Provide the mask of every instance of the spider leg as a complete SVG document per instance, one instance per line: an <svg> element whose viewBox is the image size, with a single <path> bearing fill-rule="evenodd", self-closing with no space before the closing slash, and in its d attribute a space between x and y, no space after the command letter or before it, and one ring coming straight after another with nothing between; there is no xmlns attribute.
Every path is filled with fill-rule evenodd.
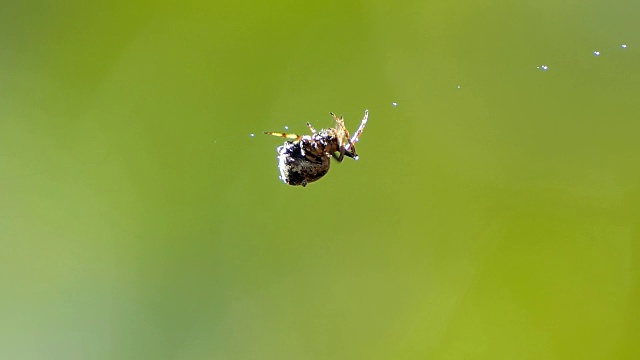
<svg viewBox="0 0 640 360"><path fill-rule="evenodd" d="M336 122L337 123L342 123L342 124L344 123L343 120L342 116L338 117L332 112L330 112L330 114L334 119Z"/></svg>
<svg viewBox="0 0 640 360"><path fill-rule="evenodd" d="M350 139L350 137L349 133L344 123L344 119L342 115L339 117L338 117L333 113L331 112L330 114L334 119L336 121L337 127L338 127L340 131L344 133L346 138L348 143Z"/></svg>
<svg viewBox="0 0 640 360"><path fill-rule="evenodd" d="M359 127L355 133L354 134L353 138L349 139L349 143L345 146L345 150L349 152L352 148L353 149L353 153L355 156L354 158L356 158L355 152L355 147L354 145L362 133L365 127L368 120L368 110L365 110L365 114L363 119Z"/></svg>
<svg viewBox="0 0 640 360"><path fill-rule="evenodd" d="M365 111L365 116L360 126L356 132L355 136L351 139L349 132L344 123L344 120L342 116L338 117L332 112L330 114L336 122L338 128L344 135L346 139L347 144L345 146L341 146L343 149L345 155L352 158L357 160L358 156L355 149L355 143L361 134L367 121L368 117L368 110Z"/></svg>
<svg viewBox="0 0 640 360"><path fill-rule="evenodd" d="M342 131L346 139L346 145L342 144L343 145L342 147L347 151L354 154L354 158L358 158L357 157L354 145L351 137L350 136L349 132L344 125L344 124L341 125L343 126Z"/></svg>
<svg viewBox="0 0 640 360"><path fill-rule="evenodd" d="M345 154L346 155L348 156L345 151L344 147L341 146L340 148L339 155L336 155L336 152L332 153L332 155L338 162L342 162L344 158Z"/></svg>
<svg viewBox="0 0 640 360"><path fill-rule="evenodd" d="M358 159L358 155L353 152L349 151L350 150L345 150L344 155L348 157L352 158L356 160Z"/></svg>
<svg viewBox="0 0 640 360"><path fill-rule="evenodd" d="M307 125L310 130L314 135L317 134L316 129L309 123L311 122L307 122Z"/></svg>
<svg viewBox="0 0 640 360"><path fill-rule="evenodd" d="M352 141L350 134L344 123L344 119L341 115L340 118L335 121L337 121L337 125L344 136L344 139L342 138L339 139L339 143L341 150L347 156L357 160L358 158L355 148L353 143L356 141ZM344 143L346 139L346 146Z"/></svg>
<svg viewBox="0 0 640 360"><path fill-rule="evenodd" d="M297 141L301 140L302 136L295 134L291 134L276 132L264 132L265 134L280 137L290 139L299 140Z"/></svg>

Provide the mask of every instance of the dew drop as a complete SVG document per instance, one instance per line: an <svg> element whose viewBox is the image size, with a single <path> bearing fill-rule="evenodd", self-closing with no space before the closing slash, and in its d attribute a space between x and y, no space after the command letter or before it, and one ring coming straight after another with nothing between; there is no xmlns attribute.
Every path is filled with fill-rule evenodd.
<svg viewBox="0 0 640 360"><path fill-rule="evenodd" d="M595 51L592 53L596 56L599 56L600 54L600 52L599 51Z"/></svg>
<svg viewBox="0 0 640 360"><path fill-rule="evenodd" d="M290 128L288 126L284 126L284 129L287 130Z"/></svg>
<svg viewBox="0 0 640 360"><path fill-rule="evenodd" d="M250 137L255 137L255 135L256 134L252 133L251 132Z"/></svg>

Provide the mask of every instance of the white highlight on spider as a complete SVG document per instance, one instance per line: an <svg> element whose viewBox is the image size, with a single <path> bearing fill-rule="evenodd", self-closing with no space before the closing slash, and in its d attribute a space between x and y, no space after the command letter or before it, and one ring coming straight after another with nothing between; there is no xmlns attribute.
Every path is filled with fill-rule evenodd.
<svg viewBox="0 0 640 360"><path fill-rule="evenodd" d="M596 56L599 56L600 54L600 52L599 51L595 51L592 53Z"/></svg>

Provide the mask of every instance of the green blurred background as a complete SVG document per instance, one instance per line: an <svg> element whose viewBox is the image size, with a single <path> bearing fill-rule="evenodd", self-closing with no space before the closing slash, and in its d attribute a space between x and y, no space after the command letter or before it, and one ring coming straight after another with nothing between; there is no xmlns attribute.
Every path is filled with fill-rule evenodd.
<svg viewBox="0 0 640 360"><path fill-rule="evenodd" d="M639 1L493 1L410 2L360 1L309 3L292 1L256 2L47 2L11 1L2 5L0 23L0 359L639 359L640 337L640 175L638 142L640 103ZM329 112L342 113L353 132L367 108L370 120L358 146L361 160L335 163L326 177L302 189L279 182L275 149L283 140L262 135L263 130L306 133L307 120L319 128L333 125Z"/></svg>

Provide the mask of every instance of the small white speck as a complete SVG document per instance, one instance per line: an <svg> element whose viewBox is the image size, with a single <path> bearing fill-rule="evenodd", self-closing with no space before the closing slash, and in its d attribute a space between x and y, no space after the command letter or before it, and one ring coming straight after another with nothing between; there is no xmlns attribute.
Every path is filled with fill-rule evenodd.
<svg viewBox="0 0 640 360"><path fill-rule="evenodd" d="M255 135L256 134L252 133L251 132L250 137L254 137Z"/></svg>
<svg viewBox="0 0 640 360"><path fill-rule="evenodd" d="M287 130L290 128L288 126L284 126L284 129Z"/></svg>
<svg viewBox="0 0 640 360"><path fill-rule="evenodd" d="M354 159L355 160L359 160L359 156L355 156Z"/></svg>
<svg viewBox="0 0 640 360"><path fill-rule="evenodd" d="M599 56L600 54L600 52L599 51L595 51L592 53L596 56Z"/></svg>
<svg viewBox="0 0 640 360"><path fill-rule="evenodd" d="M458 84L457 89L461 89L461 86L459 85Z"/></svg>
<svg viewBox="0 0 640 360"><path fill-rule="evenodd" d="M393 106L397 106L398 105L397 102L393 102L392 104Z"/></svg>
<svg viewBox="0 0 640 360"><path fill-rule="evenodd" d="M627 48L627 45L626 44L622 44L621 47L623 48Z"/></svg>
<svg viewBox="0 0 640 360"><path fill-rule="evenodd" d="M546 65L542 65L535 68L540 69L544 71L548 70L548 66Z"/></svg>

